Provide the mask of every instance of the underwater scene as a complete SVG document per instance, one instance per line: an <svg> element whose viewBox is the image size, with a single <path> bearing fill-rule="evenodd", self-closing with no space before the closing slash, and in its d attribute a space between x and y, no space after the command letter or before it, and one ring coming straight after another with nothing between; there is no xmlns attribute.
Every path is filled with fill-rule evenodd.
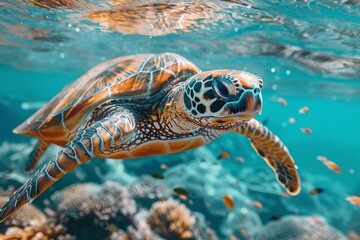
<svg viewBox="0 0 360 240"><path fill-rule="evenodd" d="M0 0L0 239L65 240L71 239L148 240L360 240L360 0L225 0L221 1L183 0L176 1L148 0Z"/></svg>

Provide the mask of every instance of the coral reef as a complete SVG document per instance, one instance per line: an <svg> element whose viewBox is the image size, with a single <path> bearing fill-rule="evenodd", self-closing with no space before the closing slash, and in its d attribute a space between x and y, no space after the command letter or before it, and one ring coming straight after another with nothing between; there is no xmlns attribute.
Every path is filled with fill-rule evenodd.
<svg viewBox="0 0 360 240"><path fill-rule="evenodd" d="M248 196L249 194L246 185L237 179L223 166L215 160L209 160L205 161L198 159L185 164L180 164L164 172L168 187L174 188L179 186L183 187L194 196L194 204L206 209L201 212L205 214L207 219L213 218L220 223L216 225L218 231L225 237L229 237L233 235L239 236L244 235L237 231L242 229L248 233L249 237L253 237L262 227L262 222L252 203L252 199ZM234 202L234 208L230 210L224 205L222 198L223 195L231 196ZM201 196L201 198L196 198L195 196Z"/></svg>
<svg viewBox="0 0 360 240"><path fill-rule="evenodd" d="M132 217L136 212L136 203L132 198L126 187L125 187L114 182L106 182L102 185L99 185L91 183L83 184L76 184L65 189L58 193L55 193L52 199L56 202L59 202L57 206L57 211L61 222L63 222L68 226L68 231L84 239L91 236L100 239L110 234L107 228L112 224L124 226L130 225ZM95 230L90 232L89 229Z"/></svg>
<svg viewBox="0 0 360 240"><path fill-rule="evenodd" d="M139 178L130 186L129 190L136 201L141 202L142 207L150 208L153 203L161 198L166 198L164 199L171 197L172 193L170 189L166 186L166 184L162 181L157 180L149 176L143 176Z"/></svg>
<svg viewBox="0 0 360 240"><path fill-rule="evenodd" d="M163 236L172 239L191 239L193 236L191 229L194 224L196 220L194 216L192 216L188 208L184 205L173 199L168 199L168 200L161 202L156 203L151 207L147 221L151 228L158 233Z"/></svg>
<svg viewBox="0 0 360 240"><path fill-rule="evenodd" d="M25 239L38 240L48 240L52 239L67 240L71 240L72 236L66 232L65 227L61 224L54 222L54 219L49 218L48 216L32 204L28 204L16 212L0 226L0 239L4 239L21 240ZM0 207L8 200L5 196L0 199Z"/></svg>
<svg viewBox="0 0 360 240"><path fill-rule="evenodd" d="M147 217L147 222L151 229L166 239L182 240L186 239L188 240L217 239L216 234L212 230L208 229L206 225L204 216L196 212L192 213L190 211L185 205L180 203L180 202L170 198L171 199L154 203L151 208Z"/></svg>
<svg viewBox="0 0 360 240"><path fill-rule="evenodd" d="M319 218L315 217L307 216L288 216L283 218L278 221L268 223L263 230L263 231L256 236L255 240L284 240L288 239L297 240L309 240L307 239L316 240L346 240L346 237L341 234L330 226L323 220Z"/></svg>

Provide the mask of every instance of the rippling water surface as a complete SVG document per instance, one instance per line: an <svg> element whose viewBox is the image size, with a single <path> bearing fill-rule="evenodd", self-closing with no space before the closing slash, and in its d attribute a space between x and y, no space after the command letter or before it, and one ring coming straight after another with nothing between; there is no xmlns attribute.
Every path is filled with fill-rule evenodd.
<svg viewBox="0 0 360 240"><path fill-rule="evenodd" d="M142 176L161 171L164 175L167 188L162 191L181 186L194 192L192 202L181 200L193 212L200 212L204 219L203 224L215 231L219 239L245 239L271 237L262 227L276 217L293 224L285 215L306 215L318 217L352 239L360 234L360 209L344 199L351 195L360 195L360 92L360 1L352 0L212 1L146 1L110 0L106 1L64 0L5 0L0 2L0 114L0 186L5 190L11 185L17 187L29 177L20 170L33 144L29 138L12 134L12 130L50 99L65 86L94 66L108 59L130 54L172 52L182 55L199 66L202 70L223 69L246 70L262 77L264 81L264 111L258 119L280 136L291 152L299 168L299 173L303 183L303 190L298 197L283 198L274 177L263 161L257 157L244 138L230 134L200 149L175 155L134 160L124 162L95 160L61 180L42 200L49 198L51 194L75 182L95 182L100 184L108 180L119 182L128 188ZM317 160L317 156L325 156L339 165L343 174L334 173ZM222 201L222 195L232 195L238 203L233 210L225 208ZM145 202L152 202L150 195L142 198L133 197L138 205L149 209ZM217 159L222 150L227 152L233 157L223 160ZM317 195L308 194L313 188L320 188L325 191ZM128 231L125 223L111 232ZM305 114L300 114L298 110L304 107L311 109ZM44 204L40 200L33 203L44 210ZM253 201L261 202L262 208L254 208ZM301 128L311 129L311 134L302 133ZM48 160L56 150L44 157L43 161ZM240 156L245 159L244 163L234 160ZM109 236L110 231L106 230L101 237ZM88 239L83 235L77 235L78 239ZM211 239L197 235L197 239ZM166 164L167 168L160 169L161 164ZM212 161L203 162L204 156ZM76 235L70 227L69 232ZM304 232L313 230L299 229Z"/></svg>

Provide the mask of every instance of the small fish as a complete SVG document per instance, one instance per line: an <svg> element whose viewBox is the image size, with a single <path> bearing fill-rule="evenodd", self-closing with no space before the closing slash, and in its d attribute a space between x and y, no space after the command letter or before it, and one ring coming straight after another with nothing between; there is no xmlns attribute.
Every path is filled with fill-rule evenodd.
<svg viewBox="0 0 360 240"><path fill-rule="evenodd" d="M236 160L242 163L246 162L244 161L246 160L242 157L236 157Z"/></svg>
<svg viewBox="0 0 360 240"><path fill-rule="evenodd" d="M231 157L229 153L225 151L221 151L221 153L218 158L219 159L226 158L230 158Z"/></svg>
<svg viewBox="0 0 360 240"><path fill-rule="evenodd" d="M178 188L174 188L173 191L175 193L179 195L188 195L189 194L185 189L181 187L176 187Z"/></svg>
<svg viewBox="0 0 360 240"><path fill-rule="evenodd" d="M296 121L294 117L290 117L289 119L289 123L294 124Z"/></svg>
<svg viewBox="0 0 360 240"><path fill-rule="evenodd" d="M230 240L239 240L235 235L231 235L230 238Z"/></svg>
<svg viewBox="0 0 360 240"><path fill-rule="evenodd" d="M187 195L178 194L178 197L183 200L186 201L188 199Z"/></svg>
<svg viewBox="0 0 360 240"><path fill-rule="evenodd" d="M346 200L350 202L352 204L356 206L360 206L360 196L350 196L346 197Z"/></svg>
<svg viewBox="0 0 360 240"><path fill-rule="evenodd" d="M308 220L310 220L314 223L321 226L325 226L325 223L320 218L314 217L310 217L310 219Z"/></svg>
<svg viewBox="0 0 360 240"><path fill-rule="evenodd" d="M269 121L268 117L267 119L266 117L262 122L263 125L267 125Z"/></svg>
<svg viewBox="0 0 360 240"><path fill-rule="evenodd" d="M164 179L164 176L162 174L158 173L154 173L150 174L153 178L158 179Z"/></svg>
<svg viewBox="0 0 360 240"><path fill-rule="evenodd" d="M284 198L290 198L291 197L288 193L284 192L281 192L279 195Z"/></svg>
<svg viewBox="0 0 360 240"><path fill-rule="evenodd" d="M276 221L281 219L281 216L276 214L276 215L271 216L270 219L272 221Z"/></svg>
<svg viewBox="0 0 360 240"><path fill-rule="evenodd" d="M165 170L169 167L165 164L161 164L160 167L162 170Z"/></svg>
<svg viewBox="0 0 360 240"><path fill-rule="evenodd" d="M349 239L350 240L360 240L360 234L357 233L353 231L349 231L347 235Z"/></svg>
<svg viewBox="0 0 360 240"><path fill-rule="evenodd" d="M284 106L287 106L287 101L283 98L278 98L277 101Z"/></svg>
<svg viewBox="0 0 360 240"><path fill-rule="evenodd" d="M300 115L301 114L305 114L305 113L309 112L309 108L308 107L304 107L300 109L299 110Z"/></svg>
<svg viewBox="0 0 360 240"><path fill-rule="evenodd" d="M118 231L119 229L116 225L112 224L108 226L108 230L112 233L114 233Z"/></svg>
<svg viewBox="0 0 360 240"><path fill-rule="evenodd" d="M320 188L316 188L312 189L309 193L311 195L316 195L321 193L324 192L324 189Z"/></svg>
<svg viewBox="0 0 360 240"><path fill-rule="evenodd" d="M311 134L312 132L313 131L309 128L301 128L301 131L306 134Z"/></svg>
<svg viewBox="0 0 360 240"><path fill-rule="evenodd" d="M253 206L255 206L257 208L262 209L263 207L262 203L258 201L254 201L252 202Z"/></svg>
<svg viewBox="0 0 360 240"><path fill-rule="evenodd" d="M234 205L232 197L225 195L224 194L223 199L224 205L228 208L232 209L233 207L234 209Z"/></svg>
<svg viewBox="0 0 360 240"><path fill-rule="evenodd" d="M159 200L160 202L164 202L165 201L163 197L160 197Z"/></svg>
<svg viewBox="0 0 360 240"><path fill-rule="evenodd" d="M44 205L48 207L51 205L50 201L47 199L46 198L43 202ZM1 197L1 196L0 195L0 197Z"/></svg>
<svg viewBox="0 0 360 240"><path fill-rule="evenodd" d="M245 228L241 228L240 231L242 235L246 238L248 238L249 235L247 230Z"/></svg>
<svg viewBox="0 0 360 240"><path fill-rule="evenodd" d="M342 171L338 165L334 162L331 161L324 156L317 156L317 159L320 161L331 170L339 174L343 173L342 172Z"/></svg>

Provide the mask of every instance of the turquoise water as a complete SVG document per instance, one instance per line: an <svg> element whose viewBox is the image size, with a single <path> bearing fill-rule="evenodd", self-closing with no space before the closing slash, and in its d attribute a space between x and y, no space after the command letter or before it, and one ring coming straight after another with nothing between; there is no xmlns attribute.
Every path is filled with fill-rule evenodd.
<svg viewBox="0 0 360 240"><path fill-rule="evenodd" d="M151 239L189 239L157 232L154 228L144 230L138 222L147 218L140 210L148 211L154 202L174 198L186 206L196 218L196 231L191 229L193 239L211 239L207 233L211 228L220 239L304 239L286 235L286 231L295 232L303 224L287 225L277 238L266 232L266 223L286 221L286 215L311 216L322 221L318 228L298 230L305 236L313 234L328 224L350 239L360 232L360 207L353 205L344 198L360 195L360 40L360 2L354 0L322 1L178 1L174 4L167 1L135 1L130 4L125 1L85 1L17 0L0 2L0 77L2 86L0 90L0 179L1 195L7 195L9 188L19 187L30 176L22 170L34 143L31 138L13 134L12 130L30 116L67 85L99 63L118 56L145 53L174 52L187 58L203 70L228 69L244 70L262 77L264 84L262 91L264 102L262 115L255 117L281 138L291 153L297 165L303 188L299 195L288 198L283 195L284 191L276 181L272 171L252 149L245 137L232 134L228 134L201 148L177 154L121 161L95 159L68 174L32 203L47 214L49 221L61 225L64 232L78 239L117 239L126 234L128 239L145 239L144 231L151 230ZM119 194L115 199L121 203L114 212L136 204L136 210L100 221L99 214L81 215L77 207L83 200L68 203L72 208L54 196L73 184L93 182L104 187L106 181L113 181L129 192L131 201L123 203ZM106 192L95 190L100 187L83 187L85 192L104 196L102 200L85 197L96 206L105 206ZM332 171L316 158L323 155L341 167L341 174ZM185 201L171 191L180 186L190 193ZM40 165L49 160L60 149L53 147L45 153ZM223 203L223 195L232 196L235 208L229 209ZM311 239L344 239L335 233L330 237L324 233L319 237L313 235ZM163 173L164 180L150 178L153 173ZM229 152L230 158L218 159L221 151ZM317 195L311 195L310 191L316 188L324 189ZM304 107L310 108L306 114L300 114L298 110ZM302 133L301 128L311 128L312 134ZM10 227L3 225L0 229L3 234ZM254 201L261 202L262 208L254 207ZM287 101L286 107L279 102L280 97ZM242 163L235 157L241 157L246 161ZM294 118L296 123L290 123L289 118ZM162 169L160 164L166 164L167 169Z"/></svg>

